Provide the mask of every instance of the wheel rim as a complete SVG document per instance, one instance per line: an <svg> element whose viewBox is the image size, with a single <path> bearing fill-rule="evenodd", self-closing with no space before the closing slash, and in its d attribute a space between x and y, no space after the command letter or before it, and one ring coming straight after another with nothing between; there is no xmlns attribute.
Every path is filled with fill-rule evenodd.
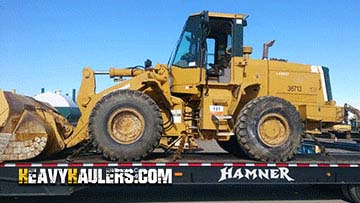
<svg viewBox="0 0 360 203"><path fill-rule="evenodd" d="M143 116L140 113L133 109L127 108L121 108L112 113L108 121L107 126L108 131L112 139L117 142L121 144L130 144L135 142L141 138L144 132L145 124Z"/></svg>
<svg viewBox="0 0 360 203"><path fill-rule="evenodd" d="M280 146L286 142L288 140L290 132L289 125L286 119L281 115L274 113L264 115L261 119L258 126L258 134L261 141L266 145L270 147L276 147Z"/></svg>

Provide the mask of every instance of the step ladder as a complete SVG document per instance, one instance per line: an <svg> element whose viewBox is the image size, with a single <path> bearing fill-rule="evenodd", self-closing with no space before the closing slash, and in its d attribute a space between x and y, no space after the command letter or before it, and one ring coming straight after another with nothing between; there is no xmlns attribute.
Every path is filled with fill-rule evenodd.
<svg viewBox="0 0 360 203"><path fill-rule="evenodd" d="M222 136L223 137L234 136L235 134L234 132L220 131L220 126L223 125L228 125L229 122L233 122L233 117L230 115L212 115L212 120L214 123L216 127L216 135L221 138L218 138L220 141ZM225 138L223 139L227 140L229 139Z"/></svg>

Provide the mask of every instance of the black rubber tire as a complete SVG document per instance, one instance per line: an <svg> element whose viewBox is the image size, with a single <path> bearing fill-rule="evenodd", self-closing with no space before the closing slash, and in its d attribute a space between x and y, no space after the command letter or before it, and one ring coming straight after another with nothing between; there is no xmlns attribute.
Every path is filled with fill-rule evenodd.
<svg viewBox="0 0 360 203"><path fill-rule="evenodd" d="M246 157L246 155L244 151L242 149L237 140L237 137L235 136L231 136L229 141L218 141L217 139L217 144L225 151L238 157L242 157L242 158Z"/></svg>
<svg viewBox="0 0 360 203"><path fill-rule="evenodd" d="M89 132L90 138L94 145L100 153L102 153L104 157L111 160L128 161L135 161L143 159L159 145L159 141L162 135L163 128L162 127L162 119L159 107L149 96L138 91L126 90L118 90L108 94L98 101L91 113L89 121ZM107 129L107 122L113 112L120 108L129 108L134 110L144 117L144 131L140 138L135 142L127 144L123 144L115 141L110 135Z"/></svg>
<svg viewBox="0 0 360 203"><path fill-rule="evenodd" d="M237 119L235 130L239 143L243 150L250 158L267 162L278 162L282 161L284 162L293 158L301 144L302 124L300 116L295 107L289 102L280 98L272 96L262 96L254 99L247 103L240 112ZM288 124L289 128L289 135L287 140L282 145L274 147L266 145L260 138L258 134L258 126L262 117L270 113L274 113L282 116Z"/></svg>
<svg viewBox="0 0 360 203"><path fill-rule="evenodd" d="M351 195L350 196L349 185L341 185L341 190L344 196L344 200L348 202L354 202L354 201Z"/></svg>
<svg viewBox="0 0 360 203"><path fill-rule="evenodd" d="M360 185L348 185L349 191L349 193L352 199L351 198L352 202L359 203L360 203Z"/></svg>

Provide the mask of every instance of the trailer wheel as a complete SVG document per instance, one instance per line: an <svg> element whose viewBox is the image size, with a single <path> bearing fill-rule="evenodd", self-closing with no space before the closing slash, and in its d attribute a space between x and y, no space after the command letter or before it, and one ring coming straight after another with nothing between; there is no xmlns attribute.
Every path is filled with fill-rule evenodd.
<svg viewBox="0 0 360 203"><path fill-rule="evenodd" d="M300 116L296 109L292 104L285 100L277 97L269 96L265 96L256 98L246 104L240 112L237 121L235 131L240 145L246 154L251 158L258 160L269 162L286 161L293 158L301 144L301 138L302 124Z"/></svg>
<svg viewBox="0 0 360 203"><path fill-rule="evenodd" d="M139 160L145 157L157 147L162 134L162 117L158 106L149 96L138 91L126 90L118 90L108 94L98 101L91 113L89 121L89 132L90 138L97 150L102 153L104 157L113 160L130 161Z"/></svg>
<svg viewBox="0 0 360 203"><path fill-rule="evenodd" d="M344 196L344 200L346 200L348 202L354 202L354 201L351 195L350 196L349 185L341 185L341 190Z"/></svg>
<svg viewBox="0 0 360 203"><path fill-rule="evenodd" d="M237 141L237 140L236 136L231 136L229 141L218 141L217 139L217 144L225 151L229 152L229 153L234 155L238 157L246 157L246 155Z"/></svg>
<svg viewBox="0 0 360 203"><path fill-rule="evenodd" d="M351 199L353 202L360 203L360 185L348 185L348 187L349 193L352 199Z"/></svg>

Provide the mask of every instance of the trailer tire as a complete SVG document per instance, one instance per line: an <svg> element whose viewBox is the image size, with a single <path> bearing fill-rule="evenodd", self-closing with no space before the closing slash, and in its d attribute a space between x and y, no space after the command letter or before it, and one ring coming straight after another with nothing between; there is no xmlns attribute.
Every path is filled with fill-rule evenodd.
<svg viewBox="0 0 360 203"><path fill-rule="evenodd" d="M341 185L341 189L342 193L344 196L344 200L348 202L354 202L354 201L351 195L350 196L349 185Z"/></svg>
<svg viewBox="0 0 360 203"><path fill-rule="evenodd" d="M237 157L246 157L246 155L237 141L237 140L236 136L230 136L230 139L227 141L221 141L217 140L217 144L225 151L236 156Z"/></svg>
<svg viewBox="0 0 360 203"><path fill-rule="evenodd" d="M280 98L272 96L264 96L253 99L243 107L238 116L235 129L238 141L243 150L250 158L267 162L277 162L282 161L284 162L293 158L301 144L302 124L300 116L295 107L289 102Z"/></svg>
<svg viewBox="0 0 360 203"><path fill-rule="evenodd" d="M104 157L111 160L130 161L135 161L143 159L145 157L157 147L162 134L162 119L159 107L157 105L149 96L138 91L126 90L117 90L106 95L97 102L91 113L89 120L89 132L90 138L93 144Z"/></svg>
<svg viewBox="0 0 360 203"><path fill-rule="evenodd" d="M349 193L352 199L351 200L356 203L360 203L360 185L348 185L348 187Z"/></svg>

